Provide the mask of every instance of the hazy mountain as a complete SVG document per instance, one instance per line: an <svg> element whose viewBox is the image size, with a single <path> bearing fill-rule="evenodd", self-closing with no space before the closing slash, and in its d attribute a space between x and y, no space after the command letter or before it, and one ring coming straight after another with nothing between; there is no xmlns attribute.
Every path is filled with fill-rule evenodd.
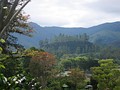
<svg viewBox="0 0 120 90"><path fill-rule="evenodd" d="M120 22L106 23L99 25L88 28L81 28L83 27L77 28L71 28L55 27L42 27L39 25L35 23L31 22L30 25L32 26L35 31L34 33L33 31L33 36L32 38L21 35L15 35L19 38L19 42L26 47L33 47L31 46L39 47L39 41L47 38L49 39L55 36L55 35L59 35L60 33L68 35L74 35L86 33L90 36L90 41L94 43L101 44L114 44L114 42L117 42L117 44L120 40Z"/></svg>

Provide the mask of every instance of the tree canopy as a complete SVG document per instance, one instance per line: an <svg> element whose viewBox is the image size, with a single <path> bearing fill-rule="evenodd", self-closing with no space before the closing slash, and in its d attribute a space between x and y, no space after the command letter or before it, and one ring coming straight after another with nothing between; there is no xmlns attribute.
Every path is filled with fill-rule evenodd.
<svg viewBox="0 0 120 90"><path fill-rule="evenodd" d="M112 59L108 59L104 60L101 60L97 62L101 65L97 67L94 67L92 68L93 78L98 81L98 88L101 90L107 90L105 89L112 90L118 90L114 88L120 88L119 85L120 87L120 82L119 84L120 80L120 71L118 65L114 63Z"/></svg>

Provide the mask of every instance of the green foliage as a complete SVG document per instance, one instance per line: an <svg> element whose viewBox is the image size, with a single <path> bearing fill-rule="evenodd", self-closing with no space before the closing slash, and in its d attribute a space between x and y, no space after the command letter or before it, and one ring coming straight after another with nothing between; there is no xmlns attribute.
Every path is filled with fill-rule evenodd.
<svg viewBox="0 0 120 90"><path fill-rule="evenodd" d="M17 90L22 90L20 89L25 90L30 90L32 88L39 90L40 85L39 82L35 81L37 80L33 78L30 74L26 73L25 69L23 67L23 62L24 58L23 60L24 57L21 58L21 56L14 54L12 56L4 54L0 54L0 90L14 90L12 89Z"/></svg>
<svg viewBox="0 0 120 90"><path fill-rule="evenodd" d="M84 71L83 71L78 68L74 68L76 69L70 69L72 70L68 71L69 72L67 76L62 75L61 76L59 72L59 76L58 74L57 77L55 76L48 81L48 86L47 84L48 90L62 90L64 85L66 86L67 84L67 86L66 90L79 90L83 88L84 88L85 84L86 84L85 81L85 76ZM63 73L63 74L67 72L67 71L62 72L60 73Z"/></svg>
<svg viewBox="0 0 120 90"><path fill-rule="evenodd" d="M5 43L5 40L4 39L0 39L1 44L2 43Z"/></svg>
<svg viewBox="0 0 120 90"><path fill-rule="evenodd" d="M120 86L114 86L116 87L112 90L120 90Z"/></svg>
<svg viewBox="0 0 120 90"><path fill-rule="evenodd" d="M5 40L4 39L0 39L0 44L4 44L5 42ZM0 49L0 55L3 51L3 48L1 46Z"/></svg>
<svg viewBox="0 0 120 90"><path fill-rule="evenodd" d="M14 90L12 89L17 90L30 90L32 88L39 90L40 85L38 81L37 83L37 80L28 73L27 74L23 67L22 60L24 60L20 58L22 57L17 57L13 56L13 57L3 54L0 54L0 90Z"/></svg>
<svg viewBox="0 0 120 90"><path fill-rule="evenodd" d="M5 69L5 66L0 63L0 69Z"/></svg>
<svg viewBox="0 0 120 90"><path fill-rule="evenodd" d="M85 80L84 82L85 78L85 74L84 71L83 71L78 68L74 68L76 69L71 69L70 72L71 72L68 77L68 80L72 82L70 83L73 84L75 88L76 89L80 89L84 88L85 84Z"/></svg>
<svg viewBox="0 0 120 90"><path fill-rule="evenodd" d="M8 57L5 59L1 60L2 64L6 67L3 71L2 69L2 73L7 77L9 77L15 75L19 73L22 73L21 60L20 62L21 59L20 58L12 57L8 56L10 57Z"/></svg>
<svg viewBox="0 0 120 90"><path fill-rule="evenodd" d="M47 88L48 86L48 90L61 90L61 86L60 81L54 80L50 81L49 82Z"/></svg>
<svg viewBox="0 0 120 90"><path fill-rule="evenodd" d="M120 79L119 80L120 76L120 71L117 64L113 63L113 59L108 59L104 60L101 60L97 62L101 65L98 67L93 67L92 70L93 75L94 79L98 81L98 88L101 90L106 90L107 88L111 90L115 89L114 88L119 86L119 83L118 83Z"/></svg>
<svg viewBox="0 0 120 90"><path fill-rule="evenodd" d="M64 68L68 70L72 68L77 68L78 67L84 70L90 70L90 68L94 66L98 66L98 60L94 58L91 58L83 56L84 57L80 56L82 57L77 57L73 58L63 59L61 62Z"/></svg>

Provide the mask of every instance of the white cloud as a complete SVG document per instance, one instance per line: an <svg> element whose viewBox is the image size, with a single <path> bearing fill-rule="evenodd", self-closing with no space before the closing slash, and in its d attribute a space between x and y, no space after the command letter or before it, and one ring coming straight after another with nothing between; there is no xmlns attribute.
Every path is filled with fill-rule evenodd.
<svg viewBox="0 0 120 90"><path fill-rule="evenodd" d="M42 26L54 26L71 27L79 27L84 26L82 27L87 27L102 23L112 21L120 21L120 16L117 14L120 13L120 5L119 7L120 0L31 0L31 1L24 9L26 13L30 14L31 18L31 21L35 22L41 25Z"/></svg>
<svg viewBox="0 0 120 90"><path fill-rule="evenodd" d="M120 5L120 0L99 0L96 2L94 2L90 4L87 4L89 8L93 8L92 9L94 8L94 10L98 10L103 12L116 14L119 13L120 13L120 7L119 3Z"/></svg>

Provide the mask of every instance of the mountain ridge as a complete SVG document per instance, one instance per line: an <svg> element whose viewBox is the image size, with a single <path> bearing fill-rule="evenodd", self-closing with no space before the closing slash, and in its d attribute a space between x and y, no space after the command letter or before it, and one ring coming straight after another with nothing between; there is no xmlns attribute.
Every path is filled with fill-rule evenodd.
<svg viewBox="0 0 120 90"><path fill-rule="evenodd" d="M36 23L32 22L29 23L30 26L34 28L32 29L36 31L34 33L33 31L33 36L32 38L20 35L14 35L18 37L18 42L25 46L27 48L34 46L35 47L39 48L39 41L47 38L49 39L54 37L55 35L59 35L61 33L67 35L74 35L81 34L85 33L90 36L90 41L94 43L97 43L102 45L107 44L111 44L115 42L120 41L120 21L116 21L118 22L109 23L105 23L98 25L87 28L81 27L73 28L75 27L70 28L60 27L52 26L54 27L43 27Z"/></svg>

